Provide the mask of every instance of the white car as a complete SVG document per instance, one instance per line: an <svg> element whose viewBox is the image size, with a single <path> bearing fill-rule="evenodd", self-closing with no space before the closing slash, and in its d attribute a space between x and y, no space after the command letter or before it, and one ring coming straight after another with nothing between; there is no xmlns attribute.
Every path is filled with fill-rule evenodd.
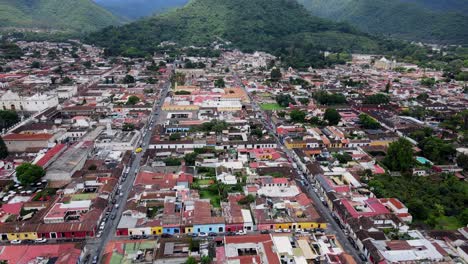
<svg viewBox="0 0 468 264"><path fill-rule="evenodd" d="M292 231L289 229L284 229L282 230L284 233L288 233Z"/></svg>
<svg viewBox="0 0 468 264"><path fill-rule="evenodd" d="M9 242L12 244L21 244L22 241L20 240L13 240Z"/></svg>
<svg viewBox="0 0 468 264"><path fill-rule="evenodd" d="M323 202L326 200L322 197L320 197L320 200Z"/></svg>
<svg viewBox="0 0 468 264"><path fill-rule="evenodd" d="M274 232L277 233L282 233L283 232L282 229L275 229Z"/></svg>
<svg viewBox="0 0 468 264"><path fill-rule="evenodd" d="M240 230L236 232L236 235L246 235L246 232L244 230Z"/></svg>
<svg viewBox="0 0 468 264"><path fill-rule="evenodd" d="M209 235L207 233L203 232L199 232L198 235L200 237L206 237Z"/></svg>
<svg viewBox="0 0 468 264"><path fill-rule="evenodd" d="M47 239L43 238L38 238L33 241L36 243L46 243L47 241Z"/></svg>
<svg viewBox="0 0 468 264"><path fill-rule="evenodd" d="M296 233L301 233L303 230L299 228L298 228L296 229L295 230Z"/></svg>

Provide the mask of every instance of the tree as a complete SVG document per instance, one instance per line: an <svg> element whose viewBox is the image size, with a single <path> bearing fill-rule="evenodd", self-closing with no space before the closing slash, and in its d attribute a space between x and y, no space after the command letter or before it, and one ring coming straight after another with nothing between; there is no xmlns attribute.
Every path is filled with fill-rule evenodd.
<svg viewBox="0 0 468 264"><path fill-rule="evenodd" d="M73 79L71 79L71 78L67 76L62 79L62 84L67 85L71 84L73 83Z"/></svg>
<svg viewBox="0 0 468 264"><path fill-rule="evenodd" d="M257 138L261 138L263 136L263 132L262 129L258 128L254 128L256 129L252 129L250 133L252 135L256 136Z"/></svg>
<svg viewBox="0 0 468 264"><path fill-rule="evenodd" d="M308 98L299 98L298 101L303 105L308 105L310 101Z"/></svg>
<svg viewBox="0 0 468 264"><path fill-rule="evenodd" d="M133 131L135 129L135 125L131 123L124 123L122 127L122 130L125 131Z"/></svg>
<svg viewBox="0 0 468 264"><path fill-rule="evenodd" d="M223 78L221 78L217 79L214 83L215 87L222 88L226 87L225 86L225 82Z"/></svg>
<svg viewBox="0 0 468 264"><path fill-rule="evenodd" d="M16 168L16 176L19 182L24 185L35 183L44 176L45 176L45 170L41 167L40 166L29 163L24 163L22 164Z"/></svg>
<svg viewBox="0 0 468 264"><path fill-rule="evenodd" d="M391 170L396 171L408 171L414 164L413 149L413 145L407 140L401 137L399 140L390 144L388 149L387 154L382 162Z"/></svg>
<svg viewBox="0 0 468 264"><path fill-rule="evenodd" d="M0 137L0 159L5 159L8 155L8 150L5 143L4 144L3 138Z"/></svg>
<svg viewBox="0 0 468 264"><path fill-rule="evenodd" d="M387 104L390 102L390 98L387 95L380 93L366 97L363 101L363 104L376 104L374 105L383 104Z"/></svg>
<svg viewBox="0 0 468 264"><path fill-rule="evenodd" d="M291 121L300 123L304 122L306 115L306 113L302 111L298 110L294 109L296 110L291 111L290 115Z"/></svg>
<svg viewBox="0 0 468 264"><path fill-rule="evenodd" d="M421 148L423 155L430 160L436 163L445 163L450 160L451 157L455 155L456 151L454 147L451 143L445 143L442 139L432 136L426 138L417 144L419 148Z"/></svg>
<svg viewBox="0 0 468 264"><path fill-rule="evenodd" d="M38 61L33 61L31 65L31 68L40 68L41 66L40 62Z"/></svg>
<svg viewBox="0 0 468 264"><path fill-rule="evenodd" d="M83 61L83 66L88 69L89 69L93 66L92 65L91 61L85 61L84 63Z"/></svg>
<svg viewBox="0 0 468 264"><path fill-rule="evenodd" d="M458 165L459 166L465 170L468 170L468 155L464 154L460 154L457 158L456 160Z"/></svg>
<svg viewBox="0 0 468 264"><path fill-rule="evenodd" d="M429 78L425 77L423 78L422 78L420 82L421 84L422 85L428 87L433 87L436 83L435 79L433 78Z"/></svg>
<svg viewBox="0 0 468 264"><path fill-rule="evenodd" d="M276 100L279 105L283 107L289 107L290 104L295 104L295 102L293 98L288 94L281 94L276 96Z"/></svg>
<svg viewBox="0 0 468 264"><path fill-rule="evenodd" d="M388 81L385 87L385 93L389 94L387 93L389 93L391 88L391 84L390 81Z"/></svg>
<svg viewBox="0 0 468 264"><path fill-rule="evenodd" d="M135 79L132 75L128 75L128 74L123 78L122 82L125 84L128 84L135 83Z"/></svg>
<svg viewBox="0 0 468 264"><path fill-rule="evenodd" d="M335 155L336 159L338 160L340 164L345 164L351 161L352 161L352 156L345 152L343 154L339 154Z"/></svg>
<svg viewBox="0 0 468 264"><path fill-rule="evenodd" d="M280 80L281 80L282 76L280 69L276 68L273 68L271 71L270 76L271 80L276 82Z"/></svg>
<svg viewBox="0 0 468 264"><path fill-rule="evenodd" d="M313 98L320 104L325 105L334 105L345 104L346 102L346 98L343 94L339 93L329 93L325 91L320 91L313 94Z"/></svg>
<svg viewBox="0 0 468 264"><path fill-rule="evenodd" d="M197 262L195 258L191 256L185 261L185 264L197 264Z"/></svg>
<svg viewBox="0 0 468 264"><path fill-rule="evenodd" d="M430 96L426 93L422 93L418 95L417 98L419 100L426 101L429 97Z"/></svg>
<svg viewBox="0 0 468 264"><path fill-rule="evenodd" d="M129 97L126 103L128 105L134 105L138 103L139 101L140 103L140 98L136 96L133 95Z"/></svg>
<svg viewBox="0 0 468 264"><path fill-rule="evenodd" d="M323 119L327 121L329 125L336 125L340 122L341 118L341 117L337 110L333 108L327 108L324 114L324 115Z"/></svg>
<svg viewBox="0 0 468 264"><path fill-rule="evenodd" d="M363 128L368 129L377 129L381 127L380 123L373 118L366 114L363 114L359 115L360 122Z"/></svg>
<svg viewBox="0 0 468 264"><path fill-rule="evenodd" d="M189 153L184 156L184 160L186 165L189 166L194 166L195 164L196 159L198 155L198 153L194 152L190 153Z"/></svg>
<svg viewBox="0 0 468 264"><path fill-rule="evenodd" d="M176 141L181 139L181 134L179 133L172 133L169 137L170 140L172 141Z"/></svg>
<svg viewBox="0 0 468 264"><path fill-rule="evenodd" d="M7 128L19 122L20 120L18 115L15 111L9 110L0 110L0 130Z"/></svg>

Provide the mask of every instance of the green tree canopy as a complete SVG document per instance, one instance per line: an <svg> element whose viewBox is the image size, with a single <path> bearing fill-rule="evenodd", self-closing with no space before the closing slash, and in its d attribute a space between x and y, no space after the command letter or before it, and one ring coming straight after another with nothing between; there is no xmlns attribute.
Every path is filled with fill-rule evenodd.
<svg viewBox="0 0 468 264"><path fill-rule="evenodd" d="M0 159L5 159L8 155L8 150L4 142L2 137L0 137Z"/></svg>
<svg viewBox="0 0 468 264"><path fill-rule="evenodd" d="M398 141L392 142L389 146L386 157L384 158L383 162L390 170L397 171L408 171L414 164L413 149L413 145L407 140L401 137Z"/></svg>
<svg viewBox="0 0 468 264"><path fill-rule="evenodd" d="M336 125L340 122L341 118L340 114L339 113L336 109L332 108L327 108L324 114L324 115L323 119L327 121L329 125Z"/></svg>
<svg viewBox="0 0 468 264"><path fill-rule="evenodd" d="M140 103L140 98L136 96L133 95L129 97L126 103L128 105L134 105L138 103L139 101Z"/></svg>
<svg viewBox="0 0 468 264"><path fill-rule="evenodd" d="M294 109L296 110L291 111L290 114L291 121L296 123L300 123L304 122L306 115L306 113L300 110Z"/></svg>
<svg viewBox="0 0 468 264"><path fill-rule="evenodd" d="M418 145L421 149L424 156L433 162L438 163L442 163L440 164L446 163L455 155L456 151L454 147L451 143L444 142L442 139L433 136L423 139Z"/></svg>
<svg viewBox="0 0 468 264"><path fill-rule="evenodd" d="M363 100L363 104L376 104L374 105L383 104L388 104L390 101L389 95L388 97L387 95L380 93L372 95L371 95L367 97Z"/></svg>
<svg viewBox="0 0 468 264"><path fill-rule="evenodd" d="M39 180L44 176L45 176L45 170L41 167L40 166L29 163L23 163L16 168L16 176L19 182L24 185L35 183Z"/></svg>
<svg viewBox="0 0 468 264"><path fill-rule="evenodd" d="M225 82L223 78L218 78L220 79L215 80L214 85L216 86L214 87L223 88L225 87Z"/></svg>
<svg viewBox="0 0 468 264"><path fill-rule="evenodd" d="M10 110L0 110L0 130L7 128L19 122L20 120L18 115L17 112Z"/></svg>
<svg viewBox="0 0 468 264"><path fill-rule="evenodd" d="M274 68L271 70L270 77L272 81L277 81L281 80L282 76L281 70L278 68Z"/></svg>
<svg viewBox="0 0 468 264"><path fill-rule="evenodd" d="M360 122L363 128L368 129L377 129L381 127L380 123L378 121L366 114L360 114L359 117Z"/></svg>
<svg viewBox="0 0 468 264"><path fill-rule="evenodd" d="M128 75L128 74L123 78L122 82L125 84L130 84L135 83L135 79L132 75Z"/></svg>

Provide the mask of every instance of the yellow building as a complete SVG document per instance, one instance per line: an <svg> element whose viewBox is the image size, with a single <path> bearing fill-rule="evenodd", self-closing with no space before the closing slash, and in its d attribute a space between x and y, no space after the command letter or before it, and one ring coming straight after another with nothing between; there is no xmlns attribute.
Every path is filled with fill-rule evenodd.
<svg viewBox="0 0 468 264"><path fill-rule="evenodd" d="M151 234L155 235L159 235L163 233L163 229L162 226L154 226L156 227L151 227Z"/></svg>
<svg viewBox="0 0 468 264"><path fill-rule="evenodd" d="M301 148L305 148L307 147L307 143L304 141L298 141L289 140L285 141L285 146L289 149Z"/></svg>

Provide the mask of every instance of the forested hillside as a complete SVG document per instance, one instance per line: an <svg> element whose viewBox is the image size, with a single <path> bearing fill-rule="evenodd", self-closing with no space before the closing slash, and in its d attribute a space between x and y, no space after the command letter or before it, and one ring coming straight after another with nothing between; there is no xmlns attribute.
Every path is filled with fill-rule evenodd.
<svg viewBox="0 0 468 264"><path fill-rule="evenodd" d="M106 47L109 55L123 54L129 56L143 56L154 51L159 42L171 40L181 44L202 45L218 40L230 41L236 47L246 51L263 50L281 56L285 63L296 67L323 66L328 62L319 51L327 50L331 51L350 52L354 51L365 52L372 52L381 51L382 47L377 39L360 32L345 24L334 23L311 16L300 4L293 0L194 0L185 6L165 14L128 24L121 27L110 27L92 34L87 38L88 42Z"/></svg>
<svg viewBox="0 0 468 264"><path fill-rule="evenodd" d="M89 32L111 25L115 25L119 24L119 20L108 11L99 6L90 0L0 0L0 28L19 28L53 30L57 30L69 32Z"/></svg>
<svg viewBox="0 0 468 264"><path fill-rule="evenodd" d="M374 34L378 34L410 40L415 40L434 43L463 44L468 43L468 16L466 12L468 9L468 1L460 0L439 1L431 0L297 0L301 3L314 15L340 22L347 22L366 32Z"/></svg>
<svg viewBox="0 0 468 264"><path fill-rule="evenodd" d="M172 8L179 7L185 5L189 0L95 0L95 2L110 11L116 15L133 20L146 16L148 16L166 11Z"/></svg>

